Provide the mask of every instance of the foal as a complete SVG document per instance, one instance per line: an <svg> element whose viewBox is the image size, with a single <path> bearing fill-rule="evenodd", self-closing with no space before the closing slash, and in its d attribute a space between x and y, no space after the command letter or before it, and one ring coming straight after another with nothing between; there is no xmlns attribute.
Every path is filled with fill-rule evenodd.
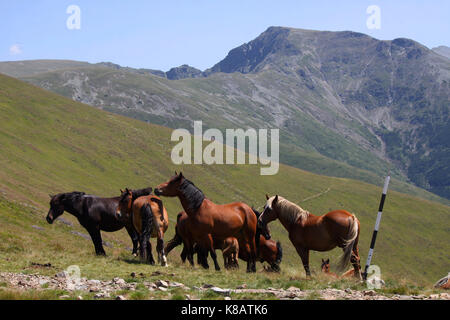
<svg viewBox="0 0 450 320"><path fill-rule="evenodd" d="M322 272L328 275L338 278L349 278L354 277L354 269L350 269L344 273L340 276L332 272L330 272L330 259L324 260L323 258L321 266Z"/></svg>
<svg viewBox="0 0 450 320"><path fill-rule="evenodd" d="M150 239L152 237L157 237L157 244L158 262L160 262L162 266L167 266L167 261L164 249L164 245L163 236L168 227L168 214L159 197L153 195L143 196L133 200L133 196L132 191L127 188L122 193L119 202L117 213L118 218L121 219L131 220L134 227L139 235L140 249L140 253L141 259L148 262L153 265L154 261L152 254Z"/></svg>

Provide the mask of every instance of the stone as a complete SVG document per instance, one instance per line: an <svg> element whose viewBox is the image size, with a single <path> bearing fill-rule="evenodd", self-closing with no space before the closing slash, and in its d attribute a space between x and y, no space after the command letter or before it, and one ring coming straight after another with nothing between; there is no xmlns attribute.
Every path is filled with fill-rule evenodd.
<svg viewBox="0 0 450 320"><path fill-rule="evenodd" d="M223 295L228 296L230 295L231 291L230 289L224 289L217 287L212 287L209 289L216 293Z"/></svg>
<svg viewBox="0 0 450 320"><path fill-rule="evenodd" d="M162 287L166 288L170 285L165 281L163 280L159 280L155 282L156 286L158 287Z"/></svg>

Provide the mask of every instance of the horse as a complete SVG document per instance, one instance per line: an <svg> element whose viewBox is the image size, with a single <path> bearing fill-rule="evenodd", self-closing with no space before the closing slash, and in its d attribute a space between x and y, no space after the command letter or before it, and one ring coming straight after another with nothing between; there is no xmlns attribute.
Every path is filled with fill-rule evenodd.
<svg viewBox="0 0 450 320"><path fill-rule="evenodd" d="M207 262L208 251L206 251L196 244L191 235L188 227L187 220L189 217L184 211L177 214L177 222L175 228L175 235L167 244L165 248L166 255L174 248L179 245L186 241L189 243L194 243L193 252L197 254L197 263L206 269L210 268ZM237 239L233 237L229 237L222 241L214 240L214 249L218 249L222 250L225 268L233 268L238 267L238 262L237 260L239 248L239 244ZM187 255L186 244L184 246L180 256L183 262L185 262ZM194 262L190 260L192 267Z"/></svg>
<svg viewBox="0 0 450 320"><path fill-rule="evenodd" d="M88 232L93 242L95 249L96 255L106 255L102 244L102 240L100 231L113 232L117 231L125 227L132 240L133 245L132 254L136 255L138 248L138 235L134 230L130 221L120 221L117 219L116 212L120 197L102 198L91 195L87 195L83 192L75 191L74 192L62 193L55 195L50 195L50 208L46 217L46 221L51 224L66 211L75 216L79 222ZM135 197L151 194L153 188L144 188L146 189L133 190Z"/></svg>
<svg viewBox="0 0 450 320"><path fill-rule="evenodd" d="M338 278L338 275L332 272L330 272L330 260L328 259L326 260L322 259L321 267L322 273L327 274L325 275L331 276L337 278Z"/></svg>
<svg viewBox="0 0 450 320"><path fill-rule="evenodd" d="M335 274L337 273L330 272L330 262L329 258L326 260L322 259L321 269L323 274L336 278L354 278L355 272L356 271L352 268L348 270L344 273L341 275Z"/></svg>
<svg viewBox="0 0 450 320"><path fill-rule="evenodd" d="M233 237L237 238L240 244L240 251L246 252L249 257L247 264L247 272L256 272L256 250L255 239L257 220L251 208L246 204L242 202L238 202L222 205L215 204L204 196L203 192L181 174L176 174L169 181L158 185L155 189L155 194L170 197L178 197L186 213L190 217L187 220L188 227L193 239L198 245L206 250L210 253L217 271L221 270L220 269L214 247L214 241L223 241L229 237ZM194 243L184 239L187 250L188 259L192 262L193 247Z"/></svg>
<svg viewBox="0 0 450 320"><path fill-rule="evenodd" d="M163 266L167 266L167 261L164 249L164 234L168 228L168 215L166 210L163 205L162 201L159 197L152 195L141 196L137 198L133 196L133 191L126 188L121 194L116 212L118 219L126 221L131 220L134 228L139 235L140 253L141 259L148 262L152 265L155 263L152 253L150 237L157 238L157 245L158 261Z"/></svg>
<svg viewBox="0 0 450 320"><path fill-rule="evenodd" d="M258 220L258 225L264 232L269 239L271 234L267 231L267 224L278 218L289 234L289 238L294 246L302 261L307 277L311 275L309 267L309 251L329 251L336 247L342 248L344 253L341 258L338 269L343 270L350 260L355 270L355 277L361 278L358 244L360 229L360 224L358 219L352 214L344 210L340 210L332 211L321 216L316 216L305 210L299 206L278 195L270 197L266 195L267 200L262 213Z"/></svg>
<svg viewBox="0 0 450 320"><path fill-rule="evenodd" d="M256 243L258 251L257 259L262 263L267 262L270 266L269 272L270 271L280 272L280 267L279 266L282 260L282 247L279 241L275 242L274 240L266 240L263 235L256 235L257 239ZM186 223L186 219L190 218L184 211L177 214L177 222L175 228L175 235L167 244L165 248L166 255L174 248L184 242L183 239L190 237L188 241L193 242L193 241ZM224 262L228 258L234 259L227 254L233 251L238 251L238 258L247 262L248 257L243 250L239 251L239 242L235 244L228 242L229 249L224 255ZM197 253L197 263L205 268L209 268L207 261L208 252L204 252L196 243L194 246L194 252ZM187 255L186 245L184 246L180 255L183 262L185 262ZM214 240L214 247L217 249L223 249L223 244L219 244ZM229 267L238 267L238 262L234 260L234 263L230 263ZM260 214L260 213L253 209L254 212L257 218ZM228 267L227 263L225 263L225 267ZM193 265L193 260L191 264Z"/></svg>

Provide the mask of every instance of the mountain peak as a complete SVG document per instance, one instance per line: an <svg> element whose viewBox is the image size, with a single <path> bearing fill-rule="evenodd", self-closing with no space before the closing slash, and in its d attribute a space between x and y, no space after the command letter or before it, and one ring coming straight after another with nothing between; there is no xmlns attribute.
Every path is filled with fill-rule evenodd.
<svg viewBox="0 0 450 320"><path fill-rule="evenodd" d="M269 56L276 53L293 55L299 53L296 49L287 39L291 29L283 27L270 27L255 39L236 48L231 50L224 59L205 72L207 74L218 72L230 73L235 72L247 73L257 71L263 67L262 62Z"/></svg>
<svg viewBox="0 0 450 320"><path fill-rule="evenodd" d="M202 71L186 64L180 65L182 66L172 68L167 72L166 73L167 78L171 80L176 80L188 78L195 78L202 77Z"/></svg>

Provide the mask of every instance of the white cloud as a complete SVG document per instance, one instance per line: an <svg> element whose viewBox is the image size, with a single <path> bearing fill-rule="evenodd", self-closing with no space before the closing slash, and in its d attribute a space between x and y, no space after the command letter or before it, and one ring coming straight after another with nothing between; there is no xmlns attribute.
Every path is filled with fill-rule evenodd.
<svg viewBox="0 0 450 320"><path fill-rule="evenodd" d="M20 45L18 44L13 44L9 49L10 54L13 55L18 55L22 53L22 49Z"/></svg>

